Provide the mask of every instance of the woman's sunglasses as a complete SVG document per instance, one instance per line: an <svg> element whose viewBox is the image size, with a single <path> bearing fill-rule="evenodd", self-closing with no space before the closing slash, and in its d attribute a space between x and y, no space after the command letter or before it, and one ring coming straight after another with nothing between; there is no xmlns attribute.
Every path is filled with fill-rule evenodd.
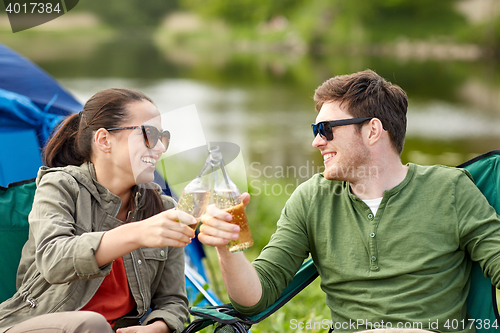
<svg viewBox="0 0 500 333"><path fill-rule="evenodd" d="M315 138L319 134L322 138L328 141L333 140L333 135L332 128L335 127L348 125L355 124L359 124L372 119L375 117L364 117L362 118L355 118L345 119L333 121L323 121L316 124L311 124Z"/></svg>
<svg viewBox="0 0 500 333"><path fill-rule="evenodd" d="M152 149L157 145L158 141L161 141L166 150L163 151L167 151L170 141L170 131L166 130L160 132L156 127L148 125L144 125L140 126L132 126L126 127L110 128L106 131L113 131L131 129L141 129L143 136L144 143L147 148Z"/></svg>

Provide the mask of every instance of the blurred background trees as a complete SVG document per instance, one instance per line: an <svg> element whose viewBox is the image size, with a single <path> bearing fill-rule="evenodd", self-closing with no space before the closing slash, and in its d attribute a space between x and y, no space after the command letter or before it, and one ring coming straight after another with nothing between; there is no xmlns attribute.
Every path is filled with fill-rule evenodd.
<svg viewBox="0 0 500 333"><path fill-rule="evenodd" d="M177 0L148 0L144 1L130 0L86 0L80 1L76 9L79 11L88 11L93 13L105 23L117 29L123 29L128 31L136 29L148 29L158 27L162 19L171 12L178 9L178 4Z"/></svg>
<svg viewBox="0 0 500 333"><path fill-rule="evenodd" d="M174 12L188 12L197 16L203 21L196 34L208 33L215 39L221 35L230 35L229 39L242 38L254 40L265 38L283 41L293 35L296 41L312 52L331 49L336 45L366 45L392 42L403 38L411 40L434 39L465 43L470 42L486 45L498 54L500 47L500 22L498 15L473 21L467 18L474 14L469 12L471 7L462 5L472 2L486 6L491 6L491 14L499 11L499 4L489 0L418 0L347 0L274 0L150 0L146 1L128 0L86 0L79 3L76 10L93 12L104 23L118 30L131 31L135 30L156 29L161 26L164 19ZM210 29L210 22L218 22L231 32ZM181 38L190 38L185 32ZM175 27L169 30L179 30Z"/></svg>

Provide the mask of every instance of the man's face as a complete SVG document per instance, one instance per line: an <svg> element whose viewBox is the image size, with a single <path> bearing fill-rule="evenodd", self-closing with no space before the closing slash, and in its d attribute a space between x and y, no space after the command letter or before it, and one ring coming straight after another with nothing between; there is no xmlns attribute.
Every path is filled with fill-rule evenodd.
<svg viewBox="0 0 500 333"><path fill-rule="evenodd" d="M333 139L329 141L319 135L316 136L312 143L313 147L318 148L323 156L325 168L324 173L325 178L331 180L343 180L352 182L356 182L362 174L360 167L367 165L369 159L368 150L363 141L361 135L357 130L358 125L345 125L347 126L332 127ZM316 122L346 119L353 118L352 116L342 109L339 102L324 103L316 118Z"/></svg>

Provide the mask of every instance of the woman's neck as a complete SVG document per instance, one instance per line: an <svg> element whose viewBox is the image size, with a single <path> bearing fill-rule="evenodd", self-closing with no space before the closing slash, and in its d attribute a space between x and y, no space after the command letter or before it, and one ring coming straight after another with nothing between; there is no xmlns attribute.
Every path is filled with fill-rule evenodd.
<svg viewBox="0 0 500 333"><path fill-rule="evenodd" d="M131 185L123 179L119 179L119 178L110 173L108 169L98 164L94 163L95 174L97 182L98 182L105 187L112 193L119 197L122 202L120 209L116 217L125 222L128 212L130 209L130 205L132 193L132 189L135 184Z"/></svg>

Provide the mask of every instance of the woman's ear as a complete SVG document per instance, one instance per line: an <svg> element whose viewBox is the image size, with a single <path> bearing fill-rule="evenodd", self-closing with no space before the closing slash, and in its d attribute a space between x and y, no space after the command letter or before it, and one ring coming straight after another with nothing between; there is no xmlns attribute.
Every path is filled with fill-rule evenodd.
<svg viewBox="0 0 500 333"><path fill-rule="evenodd" d="M110 136L109 132L105 129L103 128L99 128L94 134L94 141L97 148L99 150L105 153L106 153L110 152L111 148Z"/></svg>

